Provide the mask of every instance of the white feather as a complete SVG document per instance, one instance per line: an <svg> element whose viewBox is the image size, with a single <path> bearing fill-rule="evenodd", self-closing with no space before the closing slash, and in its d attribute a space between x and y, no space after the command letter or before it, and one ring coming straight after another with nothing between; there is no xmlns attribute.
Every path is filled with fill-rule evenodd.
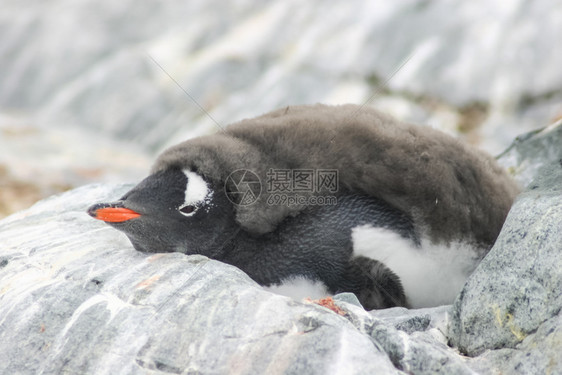
<svg viewBox="0 0 562 375"><path fill-rule="evenodd" d="M203 206L206 206L207 213L210 208L213 194L213 190L209 188L204 179L198 174L192 171L184 170L183 172L186 176L188 180L186 186L184 201L184 203L179 207L180 209L187 206L195 206L196 210L191 213L183 214L186 216L190 216L194 215L197 209Z"/></svg>
<svg viewBox="0 0 562 375"><path fill-rule="evenodd" d="M303 277L296 277L290 279L284 280L281 284L264 287L264 289L274 293L290 297L298 301L300 301L305 298L317 299L324 298L330 295L326 287L322 282L310 280Z"/></svg>
<svg viewBox="0 0 562 375"><path fill-rule="evenodd" d="M434 244L427 240L422 240L422 247L417 247L409 240L390 230L382 228L376 228L369 225L363 225L353 229L352 234L354 256L362 255L380 261L398 275L404 288L406 296L412 308L416 308L436 306L452 303L462 288L467 278L477 265L479 260L476 249L469 245L461 243L453 243L447 246Z"/></svg>
<svg viewBox="0 0 562 375"><path fill-rule="evenodd" d="M186 187L185 194L185 205L195 205L203 202L209 193L209 189L206 182L204 180L200 175L192 171L186 170L183 171L186 176L188 180Z"/></svg>

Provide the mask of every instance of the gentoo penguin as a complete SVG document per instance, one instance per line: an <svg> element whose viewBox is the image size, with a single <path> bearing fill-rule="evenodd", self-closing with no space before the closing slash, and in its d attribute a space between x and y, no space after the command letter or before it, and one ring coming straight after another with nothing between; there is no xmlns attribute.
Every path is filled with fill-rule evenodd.
<svg viewBox="0 0 562 375"><path fill-rule="evenodd" d="M261 285L279 290L286 286L307 283L322 287L327 293L354 292L367 310L396 306L419 307L451 303L469 274L494 243L518 190L515 184L491 157L431 128L399 122L371 108L348 105L336 106L314 105L288 107L230 125L222 132L189 140L168 149L159 156L149 176L116 202L96 204L89 208L89 214L124 232L137 250L145 252L178 252L203 255L238 267Z"/></svg>

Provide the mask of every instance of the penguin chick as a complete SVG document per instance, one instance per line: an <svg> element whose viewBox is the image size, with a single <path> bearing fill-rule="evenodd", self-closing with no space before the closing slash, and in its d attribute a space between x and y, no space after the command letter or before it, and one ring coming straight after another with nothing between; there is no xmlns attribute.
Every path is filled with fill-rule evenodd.
<svg viewBox="0 0 562 375"><path fill-rule="evenodd" d="M437 268L446 280L460 269L462 282L494 243L518 189L492 158L477 151L436 130L398 122L372 109L353 105L337 106L314 105L287 108L231 125L223 132L186 141L165 151L157 160L149 176L116 202L96 204L88 210L89 214L124 232L138 251L201 254L238 267L261 285L274 287L299 278L322 284L329 293L354 292L366 309L400 306L424 306L449 302L456 292L439 293L434 289L445 288L448 282L430 280ZM294 204L277 204L270 199L276 192L266 188L275 170L336 171L337 188L330 191L315 189L299 192L300 200ZM240 189L256 198L247 204L231 199ZM250 171L255 178L250 181L232 175L237 171ZM327 195L336 199L334 204L310 204ZM469 249L467 256L459 251L458 243ZM441 299L433 300L433 295L444 295Z"/></svg>

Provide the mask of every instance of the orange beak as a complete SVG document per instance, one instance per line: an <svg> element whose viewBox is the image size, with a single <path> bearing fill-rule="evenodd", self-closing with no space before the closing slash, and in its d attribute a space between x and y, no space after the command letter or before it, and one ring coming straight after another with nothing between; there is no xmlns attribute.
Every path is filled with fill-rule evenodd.
<svg viewBox="0 0 562 375"><path fill-rule="evenodd" d="M121 222L127 221L141 216L141 214L129 209L125 208L120 205L116 204L100 204L92 206L88 211L88 214L94 218L106 222L116 223Z"/></svg>

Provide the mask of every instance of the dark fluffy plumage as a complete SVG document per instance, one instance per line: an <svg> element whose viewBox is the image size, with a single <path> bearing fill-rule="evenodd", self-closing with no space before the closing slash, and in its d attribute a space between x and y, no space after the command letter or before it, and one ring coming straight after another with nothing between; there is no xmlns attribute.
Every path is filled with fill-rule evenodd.
<svg viewBox="0 0 562 375"><path fill-rule="evenodd" d="M349 193L357 193L379 198L410 216L419 234L427 236L434 242L467 241L484 248L492 247L519 188L496 163L493 158L464 144L441 132L430 128L400 122L370 108L353 105L332 106L315 105L290 107L271 112L259 117L241 121L228 127L225 132L186 141L165 151L158 159L153 168L153 173L174 167L194 169L211 181L224 181L230 173L238 169L251 169L265 182L268 169L338 169L341 188ZM255 204L236 207L236 220L248 232L258 234L270 232L287 216L293 216L306 207L298 206L268 205L265 190Z"/></svg>

